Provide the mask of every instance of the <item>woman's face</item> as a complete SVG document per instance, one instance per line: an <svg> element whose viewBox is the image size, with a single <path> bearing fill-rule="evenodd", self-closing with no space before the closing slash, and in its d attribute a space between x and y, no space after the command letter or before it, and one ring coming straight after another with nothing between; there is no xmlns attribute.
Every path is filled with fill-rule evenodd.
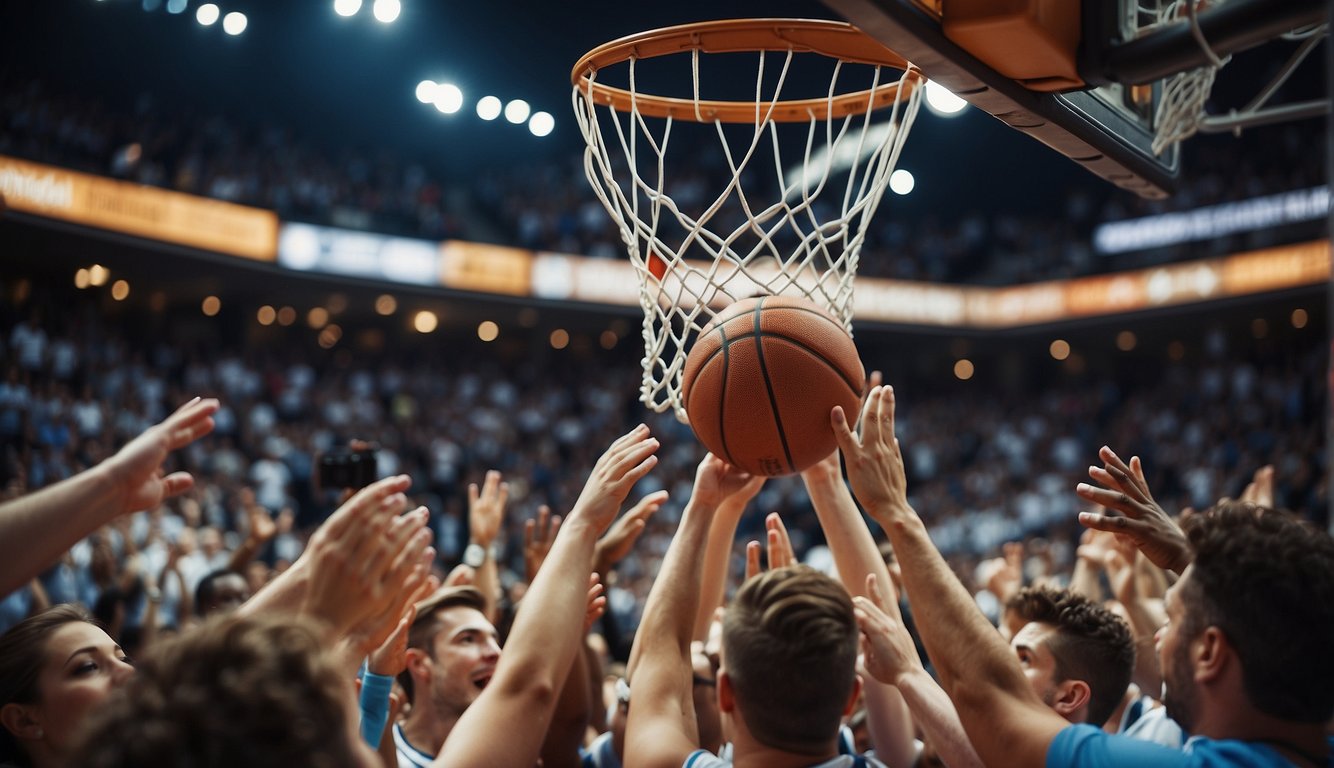
<svg viewBox="0 0 1334 768"><path fill-rule="evenodd" d="M100 627L80 621L64 625L53 633L48 641L45 658L38 679L38 702L31 706L31 715L42 731L42 739L56 753L71 747L77 730L85 723L88 715L104 701L114 689L128 680L134 671L121 648Z"/></svg>

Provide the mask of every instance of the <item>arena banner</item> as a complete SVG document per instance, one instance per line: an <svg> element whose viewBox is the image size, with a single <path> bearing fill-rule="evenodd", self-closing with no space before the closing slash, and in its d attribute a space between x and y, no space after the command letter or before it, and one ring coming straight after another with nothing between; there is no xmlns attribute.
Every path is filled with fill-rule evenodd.
<svg viewBox="0 0 1334 768"><path fill-rule="evenodd" d="M149 239L270 263L276 258L278 218L273 212L122 181L114 180L0 156L0 189L10 209Z"/></svg>
<svg viewBox="0 0 1334 768"><path fill-rule="evenodd" d="M455 240L442 242L439 246L441 285L452 289L519 296L531 295L533 253L529 250Z"/></svg>
<svg viewBox="0 0 1334 768"><path fill-rule="evenodd" d="M278 243L278 265L295 270L353 276L434 287L442 282L437 241L385 236L373 233L296 223L285 223L281 227Z"/></svg>

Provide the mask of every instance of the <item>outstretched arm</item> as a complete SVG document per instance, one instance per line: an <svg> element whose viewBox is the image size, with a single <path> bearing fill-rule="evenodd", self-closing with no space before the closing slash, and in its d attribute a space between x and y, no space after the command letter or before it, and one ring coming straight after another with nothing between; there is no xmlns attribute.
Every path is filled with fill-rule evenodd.
<svg viewBox="0 0 1334 768"><path fill-rule="evenodd" d="M556 540L524 598L493 680L459 720L434 763L438 766L510 765L527 766L535 765L552 717L557 694L581 645L589 601L588 592L592 557L598 537L608 528L631 489L656 463L657 440L650 437L647 427L641 425L615 441L599 459L576 504L562 524ZM522 727L496 727L500 724L522 724Z"/></svg>
<svg viewBox="0 0 1334 768"><path fill-rule="evenodd" d="M894 431L894 395L891 386L872 389L862 418L861 435L854 434L841 408L834 408L832 419L839 446L847 461L849 478L857 498L870 515L887 531L902 567L905 586L914 607L914 618L945 690L949 693L972 744L986 765L1044 765L1050 743L1068 723L1044 705L1030 687L1016 659L931 542L924 524L908 503L902 457Z"/></svg>
<svg viewBox="0 0 1334 768"><path fill-rule="evenodd" d="M631 700L625 738L625 764L647 768L677 768L700 745L693 703L691 644L695 619L699 604L704 550L712 517L722 499L741 488L750 478L732 469L710 453L699 465L692 495L683 512L679 526L650 592L631 656Z"/></svg>
<svg viewBox="0 0 1334 768"><path fill-rule="evenodd" d="M751 479L741 490L725 499L718 507L710 524L705 550L701 587L701 598L694 625L693 640L706 641L715 611L724 601L733 545L738 524L748 504L763 486L766 478L757 476Z"/></svg>
<svg viewBox="0 0 1334 768"><path fill-rule="evenodd" d="M78 475L0 506L0 562L6 564L0 576L0 594L7 594L21 587L56 560L80 539L123 514L157 507L164 499L180 494L191 487L194 479L186 472L163 473L162 466L170 452L182 448L213 430L212 414L219 408L218 400L194 398L162 422L146 430L110 458Z"/></svg>
<svg viewBox="0 0 1334 768"><path fill-rule="evenodd" d="M1128 539L1153 563L1161 568L1181 574L1193 558L1189 543L1179 527L1155 500L1150 492L1139 457L1132 457L1128 465L1108 447L1104 446L1098 454L1105 463L1103 468L1090 466L1089 476L1105 488L1081 483L1075 488L1078 496L1106 507L1106 513L1083 512L1079 514L1079 522L1089 528L1111 532Z"/></svg>
<svg viewBox="0 0 1334 768"><path fill-rule="evenodd" d="M497 620L500 585L498 567L491 555L491 546L503 523L509 492L509 484L502 481L501 472L491 469L486 474L481 490L475 483L469 485L468 494L470 543L481 547L487 554L481 565L477 568L473 584L483 595L485 602L484 614L494 624Z"/></svg>
<svg viewBox="0 0 1334 768"><path fill-rule="evenodd" d="M867 575L865 595L854 597L855 612L863 637L862 646L867 670L873 678L898 690L931 744L935 746L944 764L950 768L980 768L983 764L969 741L952 702L944 691L924 669L911 637L900 619L890 616L888 602L879 592L873 576ZM867 704L870 708L873 688L867 685Z"/></svg>
<svg viewBox="0 0 1334 768"><path fill-rule="evenodd" d="M852 597L868 595L867 584L873 579L879 594L890 596L884 602L884 610L898 622L902 622L893 585L885 562L842 476L839 453L835 452L801 474L844 586ZM889 766L910 765L915 755L912 718L904 697L891 681L865 680L864 692L868 714L868 724L877 755Z"/></svg>

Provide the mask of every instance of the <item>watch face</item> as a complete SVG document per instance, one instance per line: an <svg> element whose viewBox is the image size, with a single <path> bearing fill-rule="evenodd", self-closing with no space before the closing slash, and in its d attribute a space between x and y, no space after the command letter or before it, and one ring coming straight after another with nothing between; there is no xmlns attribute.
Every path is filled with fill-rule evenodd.
<svg viewBox="0 0 1334 768"><path fill-rule="evenodd" d="M486 561L486 550L478 544L473 543L469 545L465 550L463 556L463 563L474 568L481 566Z"/></svg>

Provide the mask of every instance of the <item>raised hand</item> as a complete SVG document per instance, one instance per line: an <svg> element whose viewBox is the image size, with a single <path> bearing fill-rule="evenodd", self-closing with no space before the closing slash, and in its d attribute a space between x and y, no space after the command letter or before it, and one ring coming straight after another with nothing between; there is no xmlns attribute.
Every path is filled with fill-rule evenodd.
<svg viewBox="0 0 1334 768"><path fill-rule="evenodd" d="M668 491L660 490L646 496L637 503L633 508L614 523L597 543L594 556L594 573L605 573L628 554L646 527L648 518L657 511L668 498Z"/></svg>
<svg viewBox="0 0 1334 768"><path fill-rule="evenodd" d="M849 482L857 499L871 516L883 525L892 517L911 511L906 494L906 479L901 451L895 433L895 396L892 386L874 387L867 398L861 418L860 435L853 432L841 407L835 406L830 416L840 450L845 458Z"/></svg>
<svg viewBox="0 0 1334 768"><path fill-rule="evenodd" d="M561 525L561 516L551 515L549 506L540 505L535 519L530 519L525 522L523 547L525 567L525 580L531 584L550 550Z"/></svg>
<svg viewBox="0 0 1334 768"><path fill-rule="evenodd" d="M753 497L763 483L762 478L758 483L747 473L733 467L712 453L708 453L698 466L691 498L691 504L701 504L715 508L731 497L747 492Z"/></svg>
<svg viewBox="0 0 1334 768"><path fill-rule="evenodd" d="M409 604L407 610L398 621L390 635L367 658L367 668L371 673L394 678L407 667L406 653L409 631L416 617L416 604Z"/></svg>
<svg viewBox="0 0 1334 768"><path fill-rule="evenodd" d="M890 616L885 596L880 592L877 577L869 574L866 579L866 590L869 597L859 596L853 598L855 616L862 633L862 647L866 670L880 682L892 685L898 685L903 676L924 669L911 636L904 625Z"/></svg>
<svg viewBox="0 0 1334 768"><path fill-rule="evenodd" d="M604 614L607 606L607 599L603 594L604 588L597 574L592 572L589 581L589 586L587 594L588 599L584 621L583 630L586 634L595 622Z"/></svg>
<svg viewBox="0 0 1334 768"><path fill-rule="evenodd" d="M1267 508L1274 508L1275 504L1274 489L1274 467L1270 464L1257 469L1253 476L1252 482L1247 485L1241 496L1241 501L1248 502Z"/></svg>
<svg viewBox="0 0 1334 768"><path fill-rule="evenodd" d="M481 491L475 483L469 485L468 492L470 537L473 542L487 548L494 540L502 524L509 493L509 484L502 482L502 474L495 470L490 470L486 474Z"/></svg>
<svg viewBox="0 0 1334 768"><path fill-rule="evenodd" d="M1090 477L1105 488L1082 483L1075 488L1078 496L1106 507L1106 513L1080 512L1079 520L1085 527L1111 532L1129 539L1152 562L1162 568L1181 573L1190 562L1192 555L1189 545L1180 528L1153 498L1147 485L1139 458L1133 456L1128 466L1108 447L1104 446L1099 453L1106 465L1101 468L1092 465L1089 469Z"/></svg>
<svg viewBox="0 0 1334 768"><path fill-rule="evenodd" d="M770 513L765 519L766 533L766 542L765 546L769 569L776 569L794 565L798 562L787 531L778 513ZM746 571L745 575L746 581L762 572L760 561L761 544L753 541L748 543L746 553Z"/></svg>
<svg viewBox="0 0 1334 768"><path fill-rule="evenodd" d="M154 508L166 499L184 492L194 484L189 472L175 472L164 476L162 465L170 452L182 448L212 431L214 424L212 416L219 408L219 400L195 398L181 407L162 422L148 429L128 443L102 465L116 488L120 500L116 515Z"/></svg>
<svg viewBox="0 0 1334 768"><path fill-rule="evenodd" d="M659 446L658 440L650 436L648 427L642 424L613 442L597 461L579 497L567 518L586 520L598 531L605 531L611 523L634 485L656 465L657 457L653 455Z"/></svg>

